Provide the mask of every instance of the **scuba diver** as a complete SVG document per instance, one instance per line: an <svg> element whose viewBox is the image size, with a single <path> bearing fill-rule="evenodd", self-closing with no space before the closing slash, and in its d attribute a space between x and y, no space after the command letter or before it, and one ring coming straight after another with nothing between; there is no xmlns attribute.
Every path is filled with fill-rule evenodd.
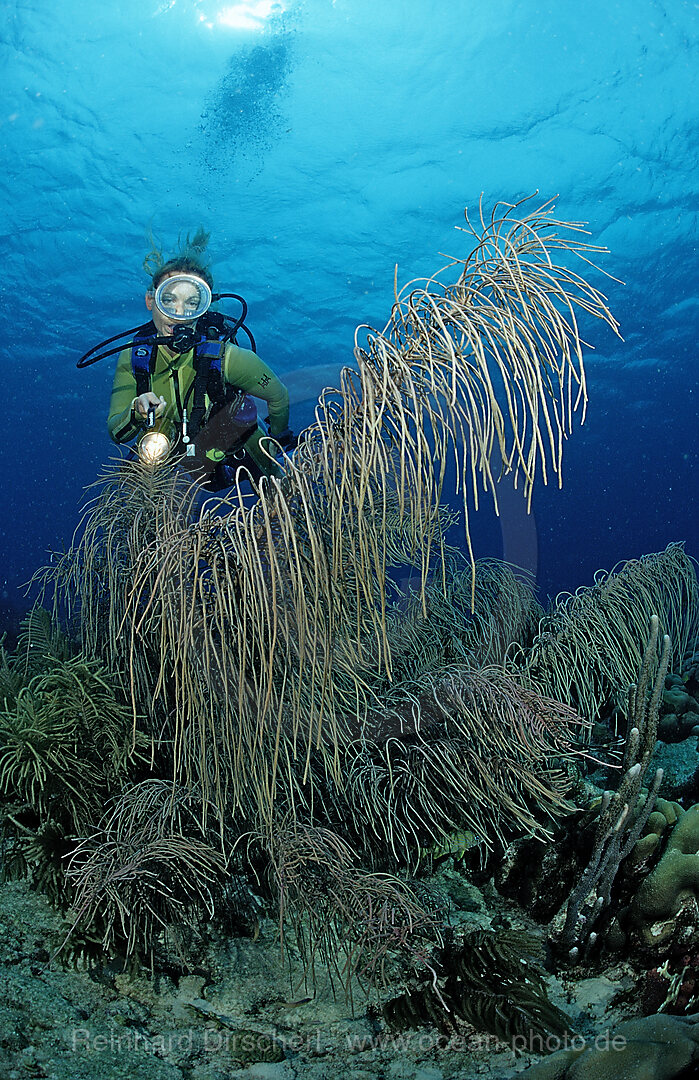
<svg viewBox="0 0 699 1080"><path fill-rule="evenodd" d="M218 491L235 484L237 470L243 465L251 479L282 473L274 453L293 450L296 440L289 428L289 394L275 373L256 355L254 338L244 323L247 307L242 297L232 293L214 294L212 275L198 255L209 238L200 229L191 243L199 245L164 262L158 252L152 253L143 264L153 275L144 299L153 321L102 342L87 352L77 364L80 368L119 352L111 396L108 425L111 438L120 445L136 441L139 458L154 462L179 451L183 466L210 491ZM210 304L228 296L241 303L242 314L236 319L210 309ZM258 420L254 396L267 402L269 434ZM95 356L98 350L127 335L133 340ZM242 348L235 342L238 330L246 332L251 348Z"/></svg>

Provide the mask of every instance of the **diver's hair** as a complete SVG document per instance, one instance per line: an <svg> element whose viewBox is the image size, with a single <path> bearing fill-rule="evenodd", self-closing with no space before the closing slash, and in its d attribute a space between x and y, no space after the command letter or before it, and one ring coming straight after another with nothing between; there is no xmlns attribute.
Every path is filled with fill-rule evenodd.
<svg viewBox="0 0 699 1080"><path fill-rule="evenodd" d="M152 289L156 289L160 283L167 275L173 271L194 274L200 277L213 289L213 278L208 268L203 265L201 261L193 257L187 256L176 256L165 262L159 270L153 275L152 282Z"/></svg>
<svg viewBox="0 0 699 1080"><path fill-rule="evenodd" d="M178 236L178 253L166 261L163 256L162 251L151 234L151 249L144 259L143 266L152 279L151 289L155 289L168 273L175 271L195 274L203 278L212 289L213 287L213 277L208 266L201 257L208 244L210 234L200 226L192 237L188 232L183 242Z"/></svg>

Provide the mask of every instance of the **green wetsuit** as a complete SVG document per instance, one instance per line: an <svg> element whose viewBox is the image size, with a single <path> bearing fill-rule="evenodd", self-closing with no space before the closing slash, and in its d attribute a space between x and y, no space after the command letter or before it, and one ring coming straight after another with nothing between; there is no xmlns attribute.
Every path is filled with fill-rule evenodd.
<svg viewBox="0 0 699 1080"><path fill-rule="evenodd" d="M277 437L288 427L289 413L289 395L283 384L267 365L252 351L228 343L221 367L224 382L265 401L269 409L270 434ZM166 425L170 423L174 435L176 425L181 422L180 403L187 401L191 412L193 394L189 392L194 378L193 351L182 354L171 352L165 345L158 348L150 389L155 395L164 397L167 405L163 420ZM111 438L118 443L128 443L144 429L144 421L132 411L132 403L137 394L136 380L132 370L131 349L125 349L119 355L112 389L108 425ZM259 445L260 437L266 433L259 427L245 442L245 448L264 474L271 471L270 461ZM208 408L211 399L206 394L205 402Z"/></svg>

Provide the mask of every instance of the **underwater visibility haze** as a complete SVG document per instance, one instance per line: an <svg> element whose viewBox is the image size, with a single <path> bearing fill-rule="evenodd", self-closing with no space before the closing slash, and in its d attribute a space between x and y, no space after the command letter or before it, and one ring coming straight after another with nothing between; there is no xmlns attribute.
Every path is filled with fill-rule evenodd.
<svg viewBox="0 0 699 1080"><path fill-rule="evenodd" d="M0 984L0 1075L92 1080L136 1075L153 1080L314 1080L396 1076L425 1080L526 1074L534 1080L687 1080L699 1064L699 531L696 488L697 5L679 0L572 3L330 0L131 0L101 7L30 0L2 5L4 402L0 543ZM242 294L260 358L211 340L165 349L183 296L201 312L212 295L202 278L169 278L147 298L160 339L150 374L138 368L142 342L121 360L117 435L135 431L144 388L194 386L191 414L161 398L219 478L226 459L213 429L233 411L250 449L260 433L226 383L266 393L278 461L209 500L173 458L155 464L117 452L106 431L115 357L77 367L86 350L146 321L144 256L204 249L218 292ZM209 416L193 363L205 353Z"/></svg>
<svg viewBox="0 0 699 1080"><path fill-rule="evenodd" d="M476 532L477 555L503 557L534 570L542 597L589 582L594 571L682 540L696 554L699 528L696 501L696 7L683 1L558 4L456 2L436 8L421 0L393 4L354 0L227 4L220 0L155 0L94 7L74 0L56 6L38 1L3 4L3 269L5 414L2 486L7 512L0 526L2 600L22 607L18 586L71 538L81 494L113 452L105 427L113 360L77 372L74 361L91 345L145 319L143 262L152 232L167 254L185 232L202 224L213 234L209 250L218 287L244 294L260 355L289 382L295 430L310 422L314 397L351 360L355 325L384 326L390 312L395 264L400 285L467 254L462 209L476 216L481 193L487 213L498 200L557 196L557 217L588 222L592 241L611 249L596 261L619 282L594 275L620 325L623 341L583 320L582 333L596 348L586 356L590 403L585 424L567 442L562 487L539 487L529 519L518 496L505 499L502 522L495 521L485 499Z"/></svg>

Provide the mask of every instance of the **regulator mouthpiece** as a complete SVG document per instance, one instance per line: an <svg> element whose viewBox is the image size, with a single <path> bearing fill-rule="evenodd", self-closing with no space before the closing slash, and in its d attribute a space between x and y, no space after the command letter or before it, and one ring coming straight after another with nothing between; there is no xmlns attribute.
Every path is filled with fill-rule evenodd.
<svg viewBox="0 0 699 1080"><path fill-rule="evenodd" d="M174 327L172 336L168 339L164 339L172 351L181 354L190 351L199 340L201 340L201 336L195 327L187 324L182 324Z"/></svg>

